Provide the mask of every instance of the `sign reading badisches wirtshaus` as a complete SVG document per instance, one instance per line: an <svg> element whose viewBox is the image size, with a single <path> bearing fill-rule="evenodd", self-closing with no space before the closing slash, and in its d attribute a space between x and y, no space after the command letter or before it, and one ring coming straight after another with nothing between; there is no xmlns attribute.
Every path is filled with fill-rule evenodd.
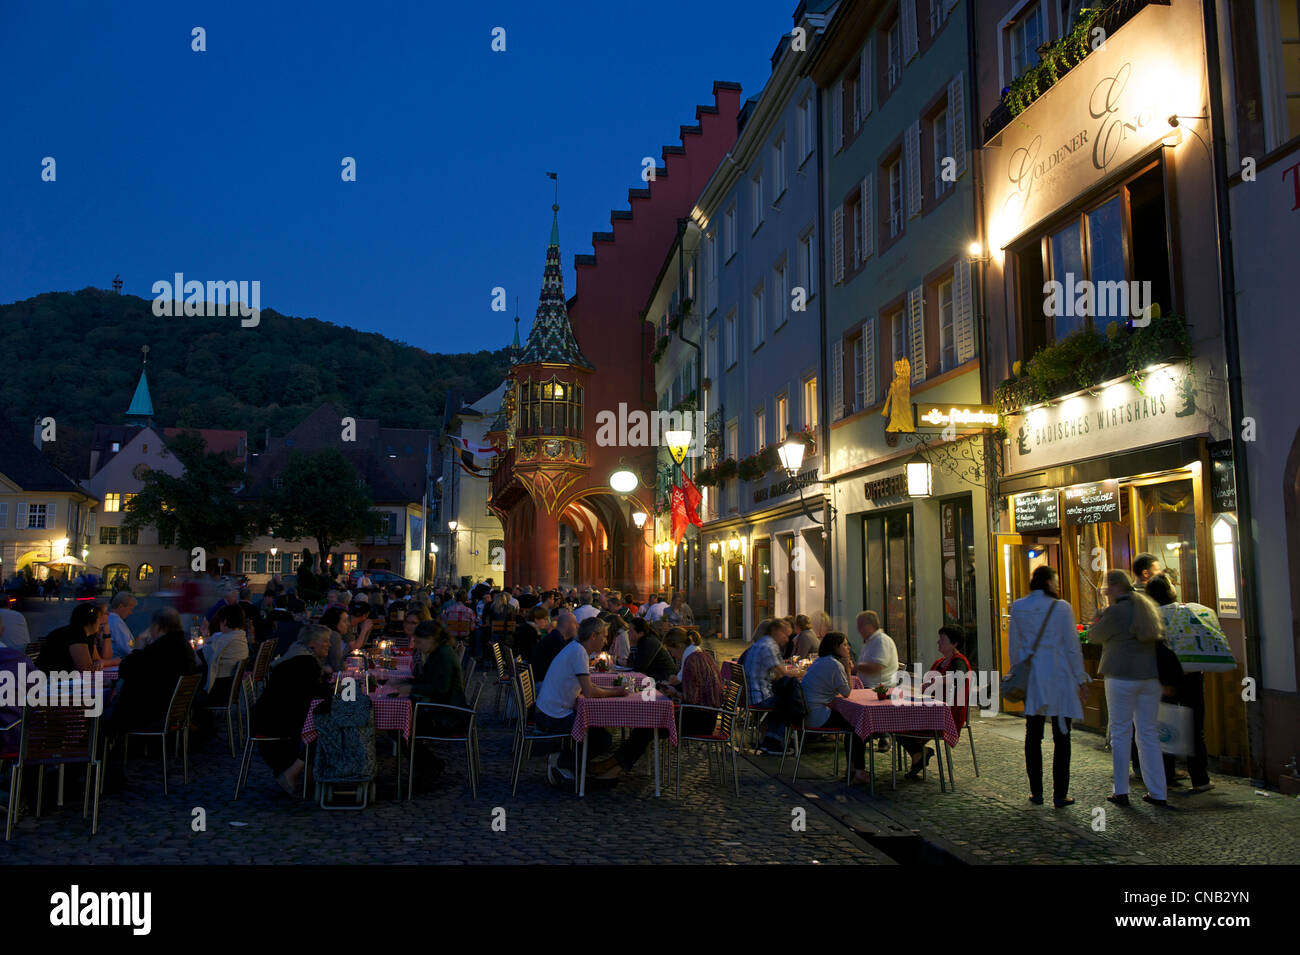
<svg viewBox="0 0 1300 955"><path fill-rule="evenodd" d="M1204 115L1206 77L1199 3L1150 4L1116 30L1009 123L985 148L984 168L988 170L986 190L991 248L1003 249L1045 219L1051 218L1124 164L1147 154L1173 132L1168 117L1177 116L1204 136L1208 133L1204 123L1191 118Z"/></svg>
<svg viewBox="0 0 1300 955"><path fill-rule="evenodd" d="M760 503L764 501L791 493L801 488L806 488L820 481L819 469L813 469L802 473L795 478L786 478L754 491L753 498L755 503Z"/></svg>
<svg viewBox="0 0 1300 955"><path fill-rule="evenodd" d="M1211 408L1223 406L1222 388L1207 377L1198 375L1192 364L1166 366L1146 376L1141 391L1127 377L1027 412L1005 414L1008 452L1007 473L1019 473L1149 446L1211 432Z"/></svg>

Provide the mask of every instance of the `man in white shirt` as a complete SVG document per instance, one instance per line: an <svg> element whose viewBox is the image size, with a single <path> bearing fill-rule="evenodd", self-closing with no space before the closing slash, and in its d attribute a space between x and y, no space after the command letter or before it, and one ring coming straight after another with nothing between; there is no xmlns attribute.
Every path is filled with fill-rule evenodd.
<svg viewBox="0 0 1300 955"><path fill-rule="evenodd" d="M577 702L580 695L589 698L616 697L628 695L627 687L602 688L593 684L589 675L590 656L601 651L605 646L607 626L604 621L594 617L581 622L577 637L565 644L548 668L536 701L536 727L542 733L572 734ZM565 780L572 782L577 760L572 755L564 757L564 765L560 766L560 754L552 754L548 761L547 781L558 786ZM589 755L603 754L612 744L612 738L606 729L591 727L588 731Z"/></svg>
<svg viewBox="0 0 1300 955"><path fill-rule="evenodd" d="M645 611L645 617L648 622L658 622L662 617L665 610L669 607L668 603L664 601L662 595L655 595L651 603L648 604Z"/></svg>
<svg viewBox="0 0 1300 955"><path fill-rule="evenodd" d="M587 619L597 616L599 611L592 603L593 597L591 591L584 589L581 594L581 605L573 613L580 624Z"/></svg>
<svg viewBox="0 0 1300 955"><path fill-rule="evenodd" d="M129 591L119 591L110 601L110 611L108 615L110 634L113 650L113 656L119 659L126 657L132 650L133 636L125 621L135 609L138 601Z"/></svg>
<svg viewBox="0 0 1300 955"><path fill-rule="evenodd" d="M875 611L865 610L857 615L857 630L863 639L863 648L859 657L857 670L866 686L893 685L896 681L898 666L898 656L895 642L880 626L879 618Z"/></svg>

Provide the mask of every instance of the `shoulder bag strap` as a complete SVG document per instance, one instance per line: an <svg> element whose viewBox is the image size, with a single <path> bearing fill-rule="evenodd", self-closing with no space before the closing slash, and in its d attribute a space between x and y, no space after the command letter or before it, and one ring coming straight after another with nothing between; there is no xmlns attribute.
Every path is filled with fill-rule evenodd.
<svg viewBox="0 0 1300 955"><path fill-rule="evenodd" d="M1052 605L1047 612L1041 625L1031 652L1027 660L1031 661L1036 652L1045 631L1047 625L1057 605L1063 601L1057 600Z"/></svg>

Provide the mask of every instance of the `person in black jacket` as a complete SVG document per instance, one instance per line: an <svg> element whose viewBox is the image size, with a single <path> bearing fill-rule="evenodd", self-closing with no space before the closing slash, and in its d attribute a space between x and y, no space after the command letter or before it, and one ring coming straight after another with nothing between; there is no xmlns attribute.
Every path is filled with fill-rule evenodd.
<svg viewBox="0 0 1300 955"><path fill-rule="evenodd" d="M568 611L561 611L558 616L556 628L534 645L530 659L533 669L535 686L540 687L551 664L569 641L576 638L578 634L578 623L574 614Z"/></svg>
<svg viewBox="0 0 1300 955"><path fill-rule="evenodd" d="M549 615L543 607L535 606L522 615L511 639L511 649L514 654L526 660L531 660L535 646L545 632L545 628L549 620Z"/></svg>
<svg viewBox="0 0 1300 955"><path fill-rule="evenodd" d="M253 708L252 727L256 735L280 737L276 740L259 743L259 749L281 788L292 797L295 793L306 762L300 757L302 732L313 699L324 699L326 707L330 701L329 690L324 678L324 662L330 653L331 631L322 625L310 625L303 628L298 640L287 653L272 664L266 689Z"/></svg>
<svg viewBox="0 0 1300 955"><path fill-rule="evenodd" d="M657 682L663 682L678 672L678 666L661 641L654 633L643 618L634 618L629 633L632 648L629 666L634 670L652 678Z"/></svg>

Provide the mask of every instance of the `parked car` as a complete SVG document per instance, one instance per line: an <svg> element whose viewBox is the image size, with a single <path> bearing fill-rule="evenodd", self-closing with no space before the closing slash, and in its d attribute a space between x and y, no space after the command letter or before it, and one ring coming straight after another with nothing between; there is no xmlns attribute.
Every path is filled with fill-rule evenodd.
<svg viewBox="0 0 1300 955"><path fill-rule="evenodd" d="M348 579L350 589L355 589L362 574L368 574L375 586L381 587L407 586L405 587L419 586L419 582L404 577L389 570L382 569L358 570L350 572Z"/></svg>

